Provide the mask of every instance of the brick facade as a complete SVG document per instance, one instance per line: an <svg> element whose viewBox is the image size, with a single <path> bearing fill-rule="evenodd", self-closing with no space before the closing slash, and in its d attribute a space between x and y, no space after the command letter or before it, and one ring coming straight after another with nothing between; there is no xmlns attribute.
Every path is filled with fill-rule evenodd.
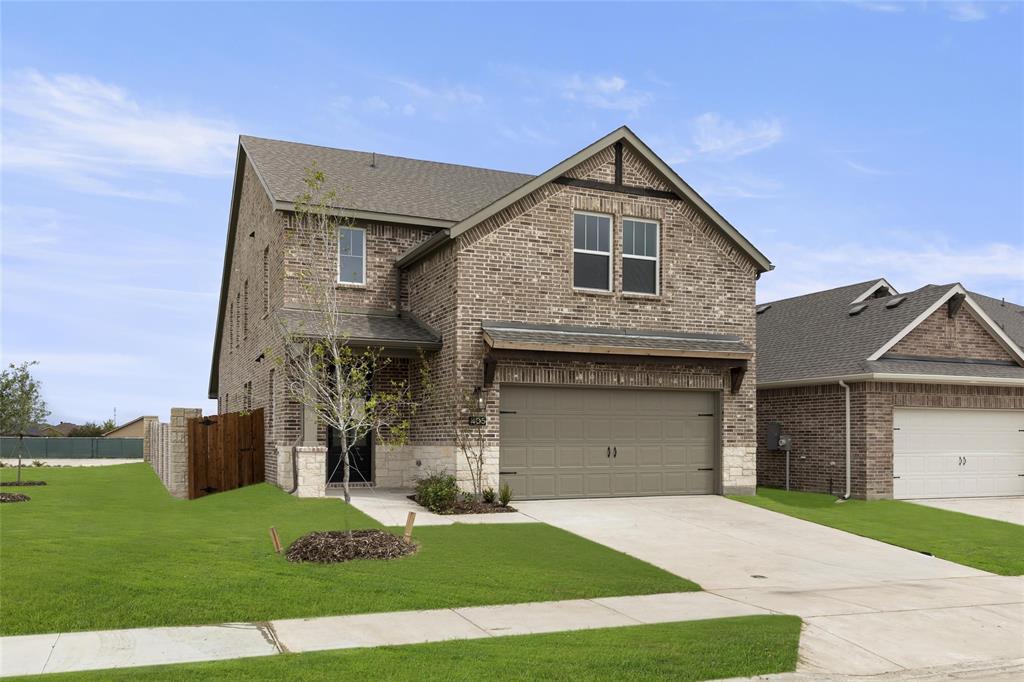
<svg viewBox="0 0 1024 682"><path fill-rule="evenodd" d="M969 308L962 307L954 317L950 319L945 306L941 306L889 350L890 354L933 357L976 359L1009 361L1013 359L992 335L977 320Z"/></svg>
<svg viewBox="0 0 1024 682"><path fill-rule="evenodd" d="M843 389L837 384L758 390L757 476L759 486L784 487L784 453L768 451L766 436L769 422L777 421L792 438L790 473L791 489L842 494L845 486L845 425ZM892 498L893 452L893 411L898 407L993 409L1024 409L1024 387L1009 387L953 384L861 382L851 384L851 486L854 497L871 499Z"/></svg>
<svg viewBox="0 0 1024 682"><path fill-rule="evenodd" d="M374 466L378 485L407 485L429 468L446 467L465 479L465 467L451 443L450 420L458 395L482 385L485 349L479 324L485 319L733 334L755 348L754 300L757 271L755 263L689 202L548 184L409 267L399 279L394 263L402 253L436 233L433 228L366 223L367 285L335 288L344 309L355 311L388 311L411 315L442 337L442 349L428 357L433 392L413 420L409 445L390 453L377 448ZM290 488L286 459L278 472L278 446L287 449L300 437L300 411L272 362L254 362L261 352L280 354L279 332L260 307L265 299L270 311L308 306L297 273L308 268L331 277L337 267L337 242L310 234L286 214L274 210L251 166L245 165L221 345L219 382L220 412L263 407L267 416L267 480ZM750 492L755 482L755 365L752 359L740 391L729 391L728 369L711 362L645 363L605 366L597 356L591 361L574 360L544 365L528 358L500 363L494 384L486 394L489 451L488 484L497 483L498 408L502 383L545 383L537 377L581 377L580 385L627 385L715 390L721 395L721 438L723 485L726 492ZM572 213L579 209L612 215L613 290L606 294L576 291L572 286ZM622 218L651 218L660 224L659 292L656 296L624 293L621 286ZM624 152L623 176L625 183L658 190L670 189L666 182L627 146ZM566 174L575 177L608 182L614 178L613 153L610 146ZM413 361L403 365L416 391L420 389ZM268 282L264 291L264 255Z"/></svg>

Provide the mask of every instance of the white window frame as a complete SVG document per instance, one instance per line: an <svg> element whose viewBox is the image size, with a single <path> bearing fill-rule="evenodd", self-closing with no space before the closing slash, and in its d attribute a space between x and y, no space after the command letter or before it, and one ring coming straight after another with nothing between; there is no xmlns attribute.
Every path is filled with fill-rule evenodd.
<svg viewBox="0 0 1024 682"><path fill-rule="evenodd" d="M624 288L625 284L623 278L623 293L633 296L660 296L660 256L661 250L660 246L661 226L659 221L655 220L626 216L622 216L622 228L623 232L622 241L622 255L623 259L629 258L631 259L653 261L655 262L655 289L654 293L646 292L629 291ZM624 225L627 220L635 222L640 222L654 225L656 229L656 238L655 243L657 256L652 257L627 254L625 252Z"/></svg>
<svg viewBox="0 0 1024 682"><path fill-rule="evenodd" d="M571 271L572 287L575 291L588 292L610 293L614 292L614 270L613 266L614 258L614 219L613 215L584 211L573 211L572 230L573 262L577 253L604 256L608 258L608 289L584 287L576 287L575 282L574 261ZM575 247L575 215L587 215L609 219L609 252L604 252L585 249L579 249Z"/></svg>
<svg viewBox="0 0 1024 682"><path fill-rule="evenodd" d="M337 233L337 262L336 283L341 286L353 286L362 287L366 285L367 275L367 234L365 228L352 226L339 226ZM361 271L361 281L357 282L345 281L341 280L342 260L341 246L342 244L342 230L350 230L362 232L362 250L361 257L363 264ZM348 257L352 257L351 253Z"/></svg>

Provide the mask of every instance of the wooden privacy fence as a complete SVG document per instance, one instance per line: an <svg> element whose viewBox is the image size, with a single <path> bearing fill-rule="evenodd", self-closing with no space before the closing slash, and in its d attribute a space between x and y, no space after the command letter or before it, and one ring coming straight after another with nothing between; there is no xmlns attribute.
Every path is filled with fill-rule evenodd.
<svg viewBox="0 0 1024 682"><path fill-rule="evenodd" d="M188 424L188 498L193 499L212 493L230 490L264 481L264 425L263 408L245 413L229 413L215 416L192 418Z"/></svg>

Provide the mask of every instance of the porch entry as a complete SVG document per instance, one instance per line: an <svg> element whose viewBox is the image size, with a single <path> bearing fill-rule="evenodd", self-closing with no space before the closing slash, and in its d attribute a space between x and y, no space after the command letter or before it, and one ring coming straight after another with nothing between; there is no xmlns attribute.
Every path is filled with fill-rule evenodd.
<svg viewBox="0 0 1024 682"><path fill-rule="evenodd" d="M373 444L372 433L349 444L350 486L369 486L373 484ZM340 432L333 427L328 427L327 436L328 443L327 462L327 486L341 486L343 481L344 473Z"/></svg>

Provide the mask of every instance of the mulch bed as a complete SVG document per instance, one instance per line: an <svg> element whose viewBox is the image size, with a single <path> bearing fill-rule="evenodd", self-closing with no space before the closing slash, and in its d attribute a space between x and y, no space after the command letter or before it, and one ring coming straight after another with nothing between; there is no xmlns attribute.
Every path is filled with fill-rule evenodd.
<svg viewBox="0 0 1024 682"><path fill-rule="evenodd" d="M417 544L407 542L402 538L381 530L355 530L351 531L317 531L299 538L290 545L286 553L287 560L296 562L336 563L359 559L394 559L413 554L417 551Z"/></svg>
<svg viewBox="0 0 1024 682"><path fill-rule="evenodd" d="M472 500L460 499L455 503L453 508L444 512L437 512L443 515L474 514L517 512L513 506L503 506L497 502L488 503L486 502L476 502ZM407 498L423 506L417 499L416 495L409 495Z"/></svg>
<svg viewBox="0 0 1024 682"><path fill-rule="evenodd" d="M17 493L8 493L0 492L0 503L9 503L26 502L31 499L28 495Z"/></svg>
<svg viewBox="0 0 1024 682"><path fill-rule="evenodd" d="M8 481L0 482L0 486L43 486L48 484L44 481L32 480L25 480L20 482L16 481Z"/></svg>

